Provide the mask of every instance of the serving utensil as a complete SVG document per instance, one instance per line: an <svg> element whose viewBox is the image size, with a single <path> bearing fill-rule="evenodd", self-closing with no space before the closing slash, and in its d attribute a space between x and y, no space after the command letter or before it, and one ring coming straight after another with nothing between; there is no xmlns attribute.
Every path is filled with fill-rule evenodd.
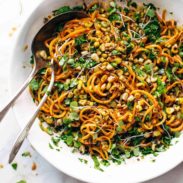
<svg viewBox="0 0 183 183"><path fill-rule="evenodd" d="M28 84L39 70L42 68L47 67L45 60L40 56L40 51L44 50L48 50L47 49L44 44L44 41L49 38L53 36L54 31L57 26L75 18L84 18L88 16L84 12L78 11L73 11L71 12L65 13L57 16L44 25L37 34L34 38L32 44L32 51L34 58L35 62L33 70L30 75L17 94L11 101L4 109L1 114L1 120L10 107L27 86ZM48 96L48 93L50 93L52 89L54 82L54 71L53 60L52 58L50 67L51 69L51 79L48 88L39 104L36 109L34 113L24 128L20 133L14 144L9 157L9 163L11 163L14 159L24 141L28 134L30 129L31 128L38 113L40 109L46 100Z"/></svg>
<svg viewBox="0 0 183 183"><path fill-rule="evenodd" d="M65 13L57 16L52 19L43 26L35 37L33 42L32 45L32 52L34 56L34 65L32 71L26 80L22 85L18 91L16 93L9 101L1 111L0 109L0 123L6 114L14 103L27 87L30 82L34 77L39 70L46 67L48 62L45 62L45 60L39 56L38 51L45 49L44 45L43 44L44 41L52 36L55 29L58 25L59 24L60 24L75 18L84 18L88 15L81 11L73 11L71 12Z"/></svg>

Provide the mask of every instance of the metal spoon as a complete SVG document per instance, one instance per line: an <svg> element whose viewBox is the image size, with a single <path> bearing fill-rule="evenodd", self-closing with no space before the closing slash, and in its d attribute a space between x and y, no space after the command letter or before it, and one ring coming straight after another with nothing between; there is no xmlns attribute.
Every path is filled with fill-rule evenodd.
<svg viewBox="0 0 183 183"><path fill-rule="evenodd" d="M0 109L0 123L4 117L16 100L22 93L39 70L43 68L47 67L47 62L39 56L38 51L45 49L43 43L44 41L52 36L54 31L58 25L59 24L64 24L65 22L75 18L84 18L88 15L81 11L73 11L71 12L65 13L57 16L52 19L41 28L41 29L35 37L34 40L32 44L32 52L35 58L35 61L32 72L30 74L27 79L20 88L17 92L9 101L1 111Z"/></svg>
<svg viewBox="0 0 183 183"><path fill-rule="evenodd" d="M45 63L41 58L39 55L40 50L47 50L47 49L44 44L44 41L52 36L54 32L54 30L60 23L64 24L66 22L75 18L83 18L88 16L83 12L77 11L73 11L71 12L65 13L58 16L49 21L48 23L44 25L35 37L32 43L32 52L34 56L36 61L36 65L33 70L29 78L26 82L23 87L23 90L27 85L27 84L34 76L38 71L39 69L43 68L43 65L45 68ZM41 107L47 99L48 95L47 93L50 92L53 86L54 82L54 74L53 59L51 62L52 75L51 73L51 80L46 93L45 94L37 107L37 108L33 115L25 127L20 133L14 144L9 157L9 163L11 163L14 159L24 141L24 140L27 136ZM18 92L21 93L22 91Z"/></svg>

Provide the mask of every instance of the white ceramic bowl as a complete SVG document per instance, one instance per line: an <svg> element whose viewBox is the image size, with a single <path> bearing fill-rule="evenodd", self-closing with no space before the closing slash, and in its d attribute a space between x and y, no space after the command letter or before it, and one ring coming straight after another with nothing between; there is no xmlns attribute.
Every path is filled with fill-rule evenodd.
<svg viewBox="0 0 183 183"><path fill-rule="evenodd" d="M48 145L50 141L50 136L43 132L38 125L38 120L36 120L31 130L28 138L35 149L48 161L57 168L63 172L78 179L88 182L103 182L107 183L114 182L132 183L137 182L141 182L158 176L170 170L183 161L183 137L181 137L178 143L173 146L167 151L162 153L157 157L155 162L153 164L150 160L151 157L147 157L139 162L135 159L126 160L126 164L116 165L112 165L108 168L104 168L105 172L101 172L93 168L93 163L89 156L84 157L90 161L87 165L82 163L78 160L78 157L84 158L78 154L73 154L70 149L64 144L62 144L62 148L60 152L50 149ZM43 24L43 18L47 16L53 10L65 5L71 5L73 6L83 1L74 0L70 1L64 0L45 0L36 8L27 20L21 30L13 51L10 76L10 86L12 95L19 88L30 72L31 68L29 64L29 59L31 55L30 45L33 38ZM27 89L14 106L14 110L17 120L22 128L35 110L35 106ZM162 1L152 0L143 2L152 2L161 8L165 8L174 13L174 17L180 24L183 14L183 0L171 1L173 0L160 0ZM21 49L27 44L29 45L29 49L25 53Z"/></svg>

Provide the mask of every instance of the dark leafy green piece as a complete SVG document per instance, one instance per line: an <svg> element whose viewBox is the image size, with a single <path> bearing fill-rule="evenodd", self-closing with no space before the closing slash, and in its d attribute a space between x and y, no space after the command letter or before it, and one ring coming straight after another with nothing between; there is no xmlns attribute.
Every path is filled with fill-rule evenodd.
<svg viewBox="0 0 183 183"><path fill-rule="evenodd" d="M90 13L95 11L95 10L99 9L99 4L96 4L94 5L88 10Z"/></svg>
<svg viewBox="0 0 183 183"><path fill-rule="evenodd" d="M92 157L94 164L94 168L99 170L102 171L103 171L100 167L100 163L97 157L96 156L92 156Z"/></svg>
<svg viewBox="0 0 183 183"><path fill-rule="evenodd" d="M149 16L151 18L155 17L155 13L154 9L149 9L147 12L147 16Z"/></svg>
<svg viewBox="0 0 183 183"><path fill-rule="evenodd" d="M32 80L29 85L32 91L37 91L39 88L39 83L36 79L32 79Z"/></svg>
<svg viewBox="0 0 183 183"><path fill-rule="evenodd" d="M62 55L64 56L60 59L59 64L60 66L64 66L64 65L68 59L67 55Z"/></svg>
<svg viewBox="0 0 183 183"><path fill-rule="evenodd" d="M157 9L154 4L150 3L145 4L145 3L142 4L148 8L155 10Z"/></svg>
<svg viewBox="0 0 183 183"><path fill-rule="evenodd" d="M30 64L34 64L34 61L33 54L30 59Z"/></svg>
<svg viewBox="0 0 183 183"><path fill-rule="evenodd" d="M141 17L140 13L135 12L137 13L134 14L134 18L137 23L139 23L141 18Z"/></svg>
<svg viewBox="0 0 183 183"><path fill-rule="evenodd" d="M144 66L145 72L149 74L151 73L153 68L153 64L147 64L145 65Z"/></svg>
<svg viewBox="0 0 183 183"><path fill-rule="evenodd" d="M74 141L73 136L67 136L66 140L66 144L69 146L72 146L73 144L73 139Z"/></svg>
<svg viewBox="0 0 183 183"><path fill-rule="evenodd" d="M58 88L59 92L63 91L64 89L64 84L59 82L57 82L53 85L56 86Z"/></svg>
<svg viewBox="0 0 183 183"><path fill-rule="evenodd" d="M82 11L83 10L83 6L74 6L72 9L76 11Z"/></svg>
<svg viewBox="0 0 183 183"><path fill-rule="evenodd" d="M18 164L16 163L12 163L11 165L14 170L17 170Z"/></svg>
<svg viewBox="0 0 183 183"><path fill-rule="evenodd" d="M25 152L21 154L23 155L21 156L26 157L31 157L31 153L28 151Z"/></svg>
<svg viewBox="0 0 183 183"><path fill-rule="evenodd" d="M64 6L62 7L61 7L58 9L54 11L53 12L54 15L56 16L60 14L68 12L72 10L69 6Z"/></svg>
<svg viewBox="0 0 183 183"><path fill-rule="evenodd" d="M69 119L72 121L79 120L79 114L76 112L71 112L69 115Z"/></svg>
<svg viewBox="0 0 183 183"><path fill-rule="evenodd" d="M110 167L110 162L106 160L102 160L100 163L104 166L108 167L109 165Z"/></svg>
<svg viewBox="0 0 183 183"><path fill-rule="evenodd" d="M75 44L76 46L80 46L85 43L87 42L86 36L85 35L81 35L83 36L80 36L76 38L75 39Z"/></svg>
<svg viewBox="0 0 183 183"><path fill-rule="evenodd" d="M121 17L118 13L114 13L112 14L107 18L111 21L121 21Z"/></svg>
<svg viewBox="0 0 183 183"><path fill-rule="evenodd" d="M28 183L24 180L19 180L21 181L15 182L18 183Z"/></svg>
<svg viewBox="0 0 183 183"><path fill-rule="evenodd" d="M159 77L157 80L157 85L158 85L156 90L155 93L156 96L159 97L166 92L166 86L164 82L163 83Z"/></svg>
<svg viewBox="0 0 183 183"><path fill-rule="evenodd" d="M72 110L76 110L78 106L78 105L77 101L73 101L70 103L70 107Z"/></svg>
<svg viewBox="0 0 183 183"><path fill-rule="evenodd" d="M148 38L149 41L154 42L159 38L160 38L160 34L161 30L158 20L154 20L152 21L145 26L144 29L145 34Z"/></svg>

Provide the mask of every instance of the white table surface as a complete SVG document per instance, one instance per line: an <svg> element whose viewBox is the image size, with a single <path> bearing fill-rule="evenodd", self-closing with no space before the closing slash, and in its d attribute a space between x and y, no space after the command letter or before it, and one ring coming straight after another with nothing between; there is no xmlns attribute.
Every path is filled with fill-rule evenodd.
<svg viewBox="0 0 183 183"><path fill-rule="evenodd" d="M0 165L4 165L4 168L0 168L0 183L16 183L17 181L24 180L28 183L82 183L62 173L56 169L40 156L31 146L28 141L25 141L21 150L15 160L18 165L16 172L7 162L8 160L8 155L15 138L18 133L20 129L18 125L14 115L11 109L8 114L0 125ZM41 0L0 0L0 108L5 104L9 97L8 88L9 63L12 47L18 31L26 18L34 8ZM171 171L162 176L145 183L183 183L183 163ZM30 151L32 156L33 157L22 157L21 154L26 151ZM34 161L37 165L37 168L34 172L31 168Z"/></svg>

